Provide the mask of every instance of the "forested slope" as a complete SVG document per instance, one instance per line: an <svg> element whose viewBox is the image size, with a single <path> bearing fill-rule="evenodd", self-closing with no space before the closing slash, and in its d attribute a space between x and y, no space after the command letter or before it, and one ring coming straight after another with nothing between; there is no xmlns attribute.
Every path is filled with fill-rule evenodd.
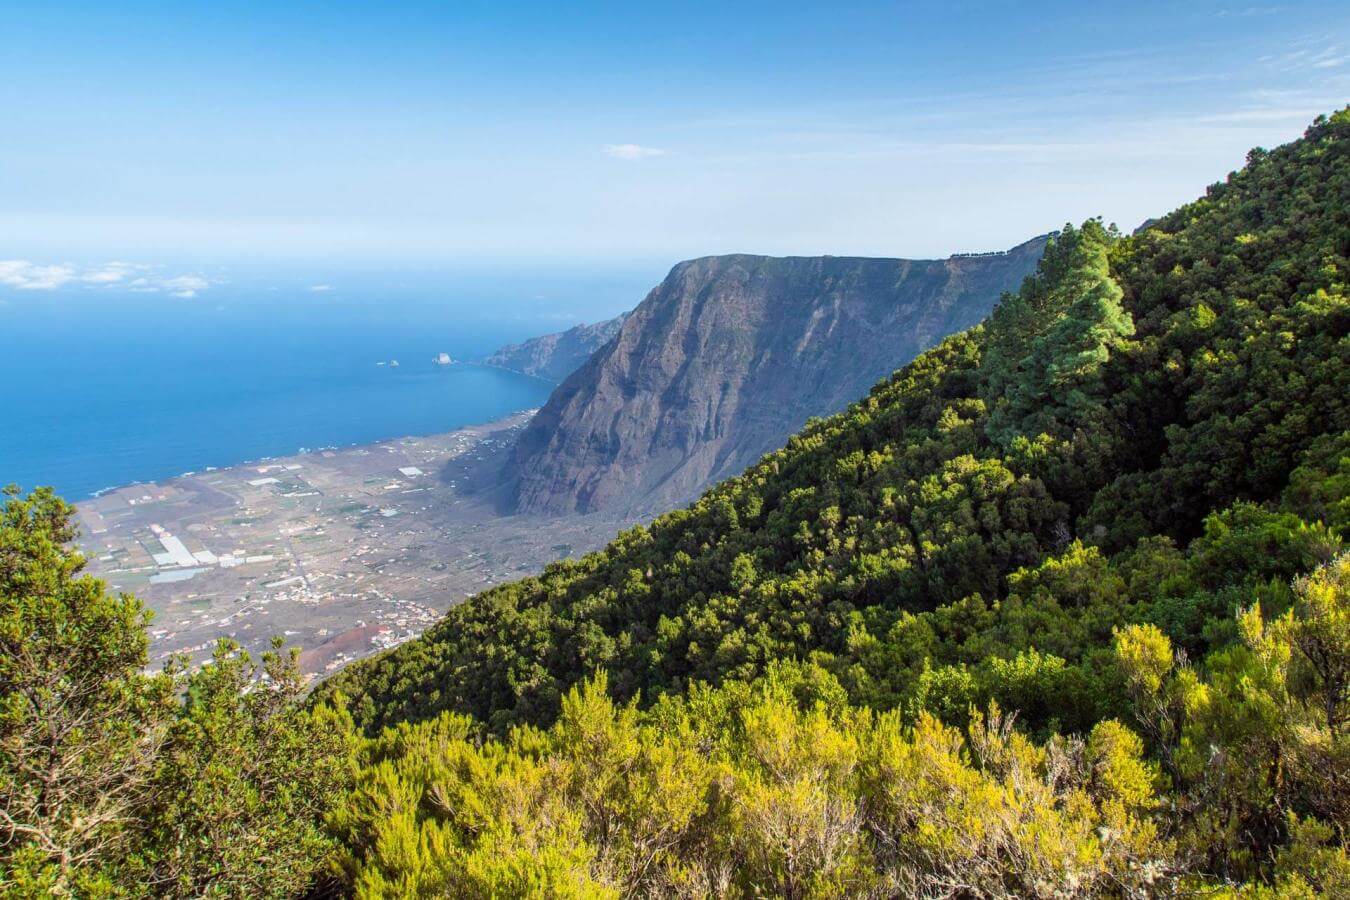
<svg viewBox="0 0 1350 900"><path fill-rule="evenodd" d="M1350 242L1350 111L1342 110L1290 146L1252 154L1246 169L1129 239L1094 221L1064 229L1020 291L1005 298L986 324L924 353L843 414L814 424L748 472L599 552L470 599L424 638L346 672L303 700L296 660L270 653L257 665L227 640L205 668L146 673L145 608L82 573L69 507L44 489L0 499L0 897L166 897L1104 897L1343 898L1350 889L1350 429L1350 308L1344 290Z"/></svg>
<svg viewBox="0 0 1350 900"><path fill-rule="evenodd" d="M959 712L969 699L993 695L1043 719L1082 724L1099 717L1102 693L1087 688L1114 626L1151 621L1197 655L1232 639L1234 609L1261 597L1278 610L1288 604L1286 580L1335 554L1347 511L1326 498L1347 448L1350 384L1345 273L1350 246L1347 114L1342 112L1274 152L1253 151L1246 168L1135 236L1123 238L1094 221L1066 229L1019 292L1004 299L986 325L951 338L905 367L844 413L813 424L740 477L725 481L693 505L622 534L604 551L550 566L541 576L492 589L457 608L422 638L348 670L333 684L351 695L357 719L369 728L455 709L502 728L516 722L549 722L564 691L591 672L606 669L614 696L651 698L696 681L751 677L776 658L812 658L836 674L856 701L894 707L938 692L934 703ZM1019 696L1003 669L1031 654L1055 682Z"/></svg>
<svg viewBox="0 0 1350 900"><path fill-rule="evenodd" d="M1063 231L1019 293L1005 298L987 323L924 354L843 414L814 424L748 472L598 553L471 599L423 639L355 668L330 685L348 691L366 728L394 722L363 744L355 790L329 821L346 852L342 869L359 896L1212 897L1350 896L1350 565L1350 318L1344 276L1350 245L1350 113L1343 111L1288 148L1253 153L1245 170L1131 239L1091 221Z"/></svg>

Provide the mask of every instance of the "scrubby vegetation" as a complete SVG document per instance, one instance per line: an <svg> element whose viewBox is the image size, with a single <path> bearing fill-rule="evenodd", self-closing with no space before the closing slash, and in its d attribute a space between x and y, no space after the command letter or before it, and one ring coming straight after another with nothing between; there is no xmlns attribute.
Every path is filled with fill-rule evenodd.
<svg viewBox="0 0 1350 900"><path fill-rule="evenodd" d="M744 475L590 555L472 598L421 639L351 668L297 707L293 673L278 656L264 663L270 678L248 690L249 664L228 647L199 675L144 675L140 608L79 577L61 504L44 494L8 503L0 555L0 690L1 889L21 893L279 894L324 888L371 896L1344 896L1350 893L1350 556L1350 310L1345 285L1350 246L1350 111L1340 111L1285 148L1251 153L1247 166L1198 200L1128 237L1094 220L1059 233L1034 276L983 325L932 348L841 415L815 422Z"/></svg>
<svg viewBox="0 0 1350 900"><path fill-rule="evenodd" d="M283 897L300 894L325 875L338 847L323 827L325 814L344 797L351 779L351 721L325 707L310 712L299 705L302 687L293 658L271 653L258 663L223 641L212 664L190 675L177 662L159 674L145 675L147 611L132 596L108 596L101 581L79 574L84 560L70 548L73 509L44 489L22 499L11 488L0 511L0 897L192 896Z"/></svg>
<svg viewBox="0 0 1350 900"><path fill-rule="evenodd" d="M603 674L569 690L550 729L517 726L502 742L478 743L476 722L457 713L388 729L366 747L359 787L334 822L348 848L357 892L366 897L543 895L552 896L1169 896L1192 891L1213 895L1232 882L1268 880L1279 895L1350 890L1342 833L1350 807L1350 751L1341 717L1350 713L1343 679L1350 660L1350 558L1343 557L1295 585L1296 609L1271 621L1255 608L1241 616L1239 642L1210 658L1203 670L1180 664L1168 639L1153 625L1127 626L1104 648L1124 701L1126 722L1105 718L1080 735L1034 741L1019 730L1017 718L992 703L958 728L921 709L913 715L851 706L838 680L816 665L773 663L761 679L665 696L648 710L613 703Z"/></svg>
<svg viewBox="0 0 1350 900"><path fill-rule="evenodd" d="M1094 221L1064 229L1020 292L1005 299L984 326L948 339L904 368L843 414L815 423L742 476L723 483L690 507L624 533L604 550L487 592L457 608L421 639L352 669L335 684L353 697L353 714L368 729L454 710L488 723L498 735L517 723L548 724L571 686L602 669L618 699L678 693L694 682L753 678L778 658L810 659L836 675L854 700L884 709L925 702L958 711L1018 670L1019 693L995 698L1037 720L1081 729L1102 715L1094 673L1114 627L1151 621L1196 659L1233 641L1235 610L1258 601L1277 614L1290 604L1287 581L1336 555L1346 523L1343 461L1350 446L1350 312L1344 290L1350 239L1350 114L1342 112L1275 152L1253 151L1247 168L1136 236L1123 238ZM1086 689L1069 696L1051 676Z"/></svg>
<svg viewBox="0 0 1350 900"><path fill-rule="evenodd" d="M584 890L592 882L623 893L699 892L1000 894L1174 892L1188 885L1257 884L1328 890L1343 873L1345 752L1338 637L1314 652L1297 633L1334 634L1345 614L1346 466L1350 464L1350 311L1344 289L1350 242L1350 115L1343 111L1276 152L1253 151L1246 167L1196 201L1127 238L1095 221L1064 229L1018 294L1005 298L985 325L942 342L841 415L811 424L784 448L687 508L625 533L603 551L473 598L421 639L352 669L328 688L349 694L357 721L376 737L371 762L409 813L400 823L349 832L360 880L375 893L425 883L483 887L541 847L575 851L527 874ZM457 762L476 800L427 800L451 784L419 749L430 739L468 741L485 730L500 739ZM883 800L890 776L875 776L880 743L940 768L896 809ZM660 839L615 818L642 808L626 791L688 799L688 819L656 817ZM784 700L784 659L809 672L825 698ZM377 848L438 845L440 863L404 868ZM530 815L563 830L547 835L510 817L535 802L549 807ZM631 754L588 775L612 739ZM636 862L621 857L654 839L666 848ZM709 768L659 774L659 758ZM1133 773L1129 789L1102 769L1118 763ZM963 798L958 780L990 805ZM1092 761L1108 745L1116 763ZM1102 793L1103 777L1126 794ZM776 807L779 821L751 816Z"/></svg>

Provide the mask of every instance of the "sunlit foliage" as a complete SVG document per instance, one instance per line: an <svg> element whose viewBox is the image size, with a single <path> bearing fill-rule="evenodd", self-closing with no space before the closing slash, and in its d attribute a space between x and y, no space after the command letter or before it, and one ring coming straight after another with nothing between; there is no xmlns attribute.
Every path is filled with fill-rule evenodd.
<svg viewBox="0 0 1350 900"><path fill-rule="evenodd" d="M80 574L84 559L70 547L73 509L44 489L22 498L11 488L0 511L0 897L95 896L292 896L327 873L336 845L321 825L351 776L352 725L343 712L299 707L301 684L293 658L270 652L257 665L228 641L221 644L212 663L191 674L177 661L160 674L145 675L148 614L133 597L107 595L102 581Z"/></svg>
<svg viewBox="0 0 1350 900"><path fill-rule="evenodd" d="M471 598L423 637L330 680L302 707L293 662L272 653L257 666L227 643L201 672L145 675L144 611L132 597L109 597L70 549L70 509L45 491L5 503L0 541L0 894L272 896L345 891L364 897L805 897L1350 896L1350 442L1350 147L1350 111L1340 111L1285 148L1251 153L1247 166L1197 200L1128 237L1094 220L1059 232L1034 275L983 326L941 342L838 416L816 421L746 473L595 553Z"/></svg>
<svg viewBox="0 0 1350 900"><path fill-rule="evenodd" d="M405 814L395 838L372 820L343 819L353 882L373 895L405 889L511 893L510 883L590 893L999 896L1166 893L1187 890L1336 894L1346 877L1345 559L1350 453L1350 310L1344 283L1350 248L1350 111L1317 122L1301 142L1251 154L1246 167L1193 203L1127 237L1095 220L1062 229L1021 291L1005 298L985 325L941 342L838 416L812 422L784 448L686 508L624 533L604 550L472 598L421 639L352 669L325 690L345 692L373 743L366 776L383 771ZM423 781L437 764L411 748L450 728L475 799L438 808L424 798L453 779ZM623 816L644 816L641 797L679 796L658 837ZM434 839L444 852L423 872L402 849ZM457 825L468 808L489 824Z"/></svg>

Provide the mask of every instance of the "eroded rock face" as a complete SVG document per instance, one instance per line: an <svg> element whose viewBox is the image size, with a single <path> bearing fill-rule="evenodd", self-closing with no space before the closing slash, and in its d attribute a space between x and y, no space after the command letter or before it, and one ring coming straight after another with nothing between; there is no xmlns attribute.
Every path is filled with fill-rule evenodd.
<svg viewBox="0 0 1350 900"><path fill-rule="evenodd" d="M1045 243L1040 237L1003 253L928 261L835 257L768 257L737 255L701 258L678 264L624 322L617 335L560 385L520 437L506 471L517 510L530 512L621 511L638 514L669 508L694 498L708 484L740 472L764 453L778 447L810 417L834 413L865 394L872 385L945 336L983 320L1004 290L1015 289L1034 268Z"/></svg>
<svg viewBox="0 0 1350 900"><path fill-rule="evenodd" d="M558 384L583 365L594 352L607 343L617 334L629 313L625 313L615 318L589 325L579 325L566 331L534 338L518 344L503 346L483 361L487 364L542 378Z"/></svg>

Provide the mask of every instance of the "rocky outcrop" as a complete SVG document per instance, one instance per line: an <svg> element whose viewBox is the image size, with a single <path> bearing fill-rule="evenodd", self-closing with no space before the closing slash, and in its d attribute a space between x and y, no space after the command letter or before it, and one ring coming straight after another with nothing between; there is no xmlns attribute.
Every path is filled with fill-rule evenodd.
<svg viewBox="0 0 1350 900"><path fill-rule="evenodd" d="M623 323L616 336L559 386L519 438L505 472L513 504L520 511L553 513L611 511L642 515L689 501L710 483L739 472L764 453L779 446L810 417L834 413L865 394L872 385L945 336L983 320L1004 290L1015 289L1036 264L1046 240L1038 237L1005 253L960 256L936 261L834 257L715 256L679 263Z"/></svg>
<svg viewBox="0 0 1350 900"><path fill-rule="evenodd" d="M598 349L614 338L630 313L624 313L616 318L589 325L580 325L563 332L543 336L500 348L484 360L484 364L503 368L555 382L560 382L577 369Z"/></svg>

